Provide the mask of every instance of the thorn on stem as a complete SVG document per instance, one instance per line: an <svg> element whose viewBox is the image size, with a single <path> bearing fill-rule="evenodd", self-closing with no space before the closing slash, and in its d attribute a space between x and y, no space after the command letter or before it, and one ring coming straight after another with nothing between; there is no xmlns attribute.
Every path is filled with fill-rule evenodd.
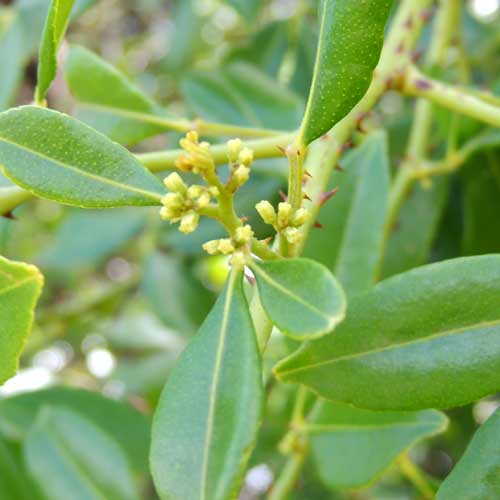
<svg viewBox="0 0 500 500"><path fill-rule="evenodd" d="M279 191L279 195L283 202L287 202L288 200L288 195L286 194L281 190Z"/></svg>
<svg viewBox="0 0 500 500"><path fill-rule="evenodd" d="M318 221L316 221L313 225L314 228L323 229L324 227L325 226Z"/></svg>
<svg viewBox="0 0 500 500"><path fill-rule="evenodd" d="M339 172L343 172L346 170L339 164L337 164L334 168L334 170Z"/></svg>
<svg viewBox="0 0 500 500"><path fill-rule="evenodd" d="M308 194L306 193L304 193L303 196L303 198L309 201L313 201L312 200Z"/></svg>
<svg viewBox="0 0 500 500"><path fill-rule="evenodd" d="M320 207L322 207L334 196L338 193L339 189L338 186L330 191L325 193L321 193L320 195L320 199L319 203Z"/></svg>

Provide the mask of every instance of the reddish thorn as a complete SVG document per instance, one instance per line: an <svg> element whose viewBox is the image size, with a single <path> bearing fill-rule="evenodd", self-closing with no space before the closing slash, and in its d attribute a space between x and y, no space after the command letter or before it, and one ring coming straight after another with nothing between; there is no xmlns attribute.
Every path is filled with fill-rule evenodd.
<svg viewBox="0 0 500 500"><path fill-rule="evenodd" d="M320 194L320 199L319 203L320 207L324 206L330 199L338 193L339 189L338 187L337 187L332 190L328 192Z"/></svg>
<svg viewBox="0 0 500 500"><path fill-rule="evenodd" d="M391 231L394 232L399 231L400 227L401 227L399 222L395 221L397 222L394 222L391 228Z"/></svg>
<svg viewBox="0 0 500 500"><path fill-rule="evenodd" d="M341 153L343 153L355 147L355 145L352 139L349 139L348 141L341 146Z"/></svg>
<svg viewBox="0 0 500 500"><path fill-rule="evenodd" d="M280 189L279 194L280 198L285 202L289 201L288 200L288 196L281 190Z"/></svg>
<svg viewBox="0 0 500 500"><path fill-rule="evenodd" d="M356 124L356 128L359 132L363 133L365 132L363 128L362 127L363 121L371 115L371 112L363 112L357 117Z"/></svg>
<svg viewBox="0 0 500 500"><path fill-rule="evenodd" d="M323 224L322 224L318 221L316 221L313 225L314 228L322 229L324 228Z"/></svg>
<svg viewBox="0 0 500 500"><path fill-rule="evenodd" d="M304 173L305 176L312 178L312 175L309 171L305 170Z"/></svg>
<svg viewBox="0 0 500 500"><path fill-rule="evenodd" d="M432 84L430 82L426 80L418 79L415 83L416 87L421 90L428 90L432 88Z"/></svg>
<svg viewBox="0 0 500 500"><path fill-rule="evenodd" d="M244 223L248 222L251 219L247 216L244 216L239 219Z"/></svg>
<svg viewBox="0 0 500 500"><path fill-rule="evenodd" d="M339 172L343 172L346 170L339 164L337 164L334 169L335 170Z"/></svg>
<svg viewBox="0 0 500 500"><path fill-rule="evenodd" d="M284 148L281 146L278 145L276 146L279 151L284 155L286 155L286 151L285 148Z"/></svg>
<svg viewBox="0 0 500 500"><path fill-rule="evenodd" d="M273 238L271 237L269 237L263 240L261 240L263 244L264 243L265 245L269 245L267 244L271 243L271 242Z"/></svg>
<svg viewBox="0 0 500 500"><path fill-rule="evenodd" d="M16 217L14 216L12 211L10 211L2 215L4 218L12 220L16 220Z"/></svg>
<svg viewBox="0 0 500 500"><path fill-rule="evenodd" d="M328 140L328 135L326 132L321 138L321 140L325 141Z"/></svg>
<svg viewBox="0 0 500 500"><path fill-rule="evenodd" d="M387 78L385 83L387 91L393 87L394 83L394 78L390 77L388 78Z"/></svg>
<svg viewBox="0 0 500 500"><path fill-rule="evenodd" d="M255 278L254 277L249 275L245 273L245 277L251 286L255 286L256 282Z"/></svg>
<svg viewBox="0 0 500 500"><path fill-rule="evenodd" d="M303 196L303 198L309 201L313 201L312 200L307 193L304 193Z"/></svg>

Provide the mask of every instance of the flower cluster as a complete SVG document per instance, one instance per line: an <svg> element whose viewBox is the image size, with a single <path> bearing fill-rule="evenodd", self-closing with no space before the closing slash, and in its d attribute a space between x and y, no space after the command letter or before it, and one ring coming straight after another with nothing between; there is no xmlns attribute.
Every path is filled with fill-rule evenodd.
<svg viewBox="0 0 500 500"><path fill-rule="evenodd" d="M180 141L180 145L185 152L176 160L176 167L183 172L190 172L204 176L215 171L215 163L211 152L211 148L209 142L199 142L199 138L198 133L194 131L190 131Z"/></svg>
<svg viewBox="0 0 500 500"><path fill-rule="evenodd" d="M237 228L233 237L224 239L212 240L203 245L203 249L210 255L220 255L218 254L227 255L234 254L237 250L241 249L250 243L254 235L254 233L250 225L244 225Z"/></svg>
<svg viewBox="0 0 500 500"><path fill-rule="evenodd" d="M172 173L164 180L165 186L171 191L162 198L162 208L160 214L163 219L175 223L180 222L179 230L186 234L192 233L197 227L199 223L200 211L210 206L213 198L217 198L219 192L217 187L211 186L192 185L188 187L177 173Z"/></svg>
<svg viewBox="0 0 500 500"><path fill-rule="evenodd" d="M300 228L306 223L310 216L309 212L304 208L300 208L294 212L290 203L286 202L279 203L277 212L270 202L263 200L256 205L257 211L265 223L273 226L278 233L284 236L288 243L293 245L301 242L303 236Z"/></svg>

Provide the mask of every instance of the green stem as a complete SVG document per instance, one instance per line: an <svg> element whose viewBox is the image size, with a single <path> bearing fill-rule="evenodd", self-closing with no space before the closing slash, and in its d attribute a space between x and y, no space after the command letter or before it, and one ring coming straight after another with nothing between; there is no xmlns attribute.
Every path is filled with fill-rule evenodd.
<svg viewBox="0 0 500 500"><path fill-rule="evenodd" d="M113 108L92 104L83 104L87 108L92 109L124 117L141 122L155 125L162 128L166 131L176 131L182 133L186 133L193 130L198 132L201 136L222 136L248 138L265 137L274 137L282 134L285 132L274 130L239 126L205 121L201 119L197 119L191 120L183 118L179 119L128 110Z"/></svg>
<svg viewBox="0 0 500 500"><path fill-rule="evenodd" d="M254 151L254 155L255 159L282 157L287 146L294 140L294 133L289 133L274 137L250 141L246 141L245 145ZM175 163L179 156L184 151L180 149L165 151L140 154L135 156L144 166L154 173L166 170L171 170L175 168ZM212 146L211 150L216 164L226 164L228 160L227 156L228 152L226 144Z"/></svg>
<svg viewBox="0 0 500 500"><path fill-rule="evenodd" d="M398 462L399 467L404 476L407 478L426 500L431 500L435 498L435 492L434 490L425 476L419 469L410 459L407 454L405 454L399 457Z"/></svg>
<svg viewBox="0 0 500 500"><path fill-rule="evenodd" d="M21 204L33 197L33 196L30 192L26 191L19 187L15 186L13 187L0 188L0 216L7 214Z"/></svg>
<svg viewBox="0 0 500 500"><path fill-rule="evenodd" d="M290 494L298 480L306 457L302 454L293 454L287 461L279 477L268 496L268 500L284 500L288 499Z"/></svg>
<svg viewBox="0 0 500 500"><path fill-rule="evenodd" d="M500 106L491 104L464 89L429 78L423 74L415 67L411 66L407 71L402 91L407 95L417 97L425 98L432 102L450 110L491 125L495 127L500 127Z"/></svg>

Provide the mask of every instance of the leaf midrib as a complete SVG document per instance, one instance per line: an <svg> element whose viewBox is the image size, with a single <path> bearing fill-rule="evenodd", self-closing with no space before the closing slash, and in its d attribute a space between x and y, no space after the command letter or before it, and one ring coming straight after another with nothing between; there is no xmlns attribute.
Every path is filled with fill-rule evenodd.
<svg viewBox="0 0 500 500"><path fill-rule="evenodd" d="M299 296L294 294L288 289L283 286L276 281L259 266L253 263L253 268L261 275L264 280L268 282L271 286L276 288L285 295L289 296L293 300L301 304L315 313L322 317L326 319L329 324L331 324L335 322L336 315L329 316L322 311L311 304L307 302Z"/></svg>
<svg viewBox="0 0 500 500"><path fill-rule="evenodd" d="M24 279L6 287L2 289L0 289L0 296L10 292L27 284L32 281L36 281L38 277L34 276L31 276Z"/></svg>
<svg viewBox="0 0 500 500"><path fill-rule="evenodd" d="M115 181L105 177L101 177L67 164L34 150L10 140L0 137L0 142L3 142L11 146L16 147L30 154L31 154L60 167L70 170L80 175L97 181L103 184L107 184L113 187L126 190L140 194L159 201L161 200L161 195L125 184ZM13 177L8 171L5 166L0 164L0 169L5 170L4 174L8 177Z"/></svg>
<svg viewBox="0 0 500 500"><path fill-rule="evenodd" d="M217 349L213 377L209 397L209 408L207 418L207 426L203 454L202 471L200 487L200 500L205 500L206 496L206 490L208 477L209 455L212 439L215 416L215 410L217 398L218 385L220 378L222 365L222 361L224 353L232 301L237 272L233 271L230 276L224 304L220 332L219 344Z"/></svg>
<svg viewBox="0 0 500 500"><path fill-rule="evenodd" d="M500 326L500 319L493 321L467 325L461 328L453 329L441 332L411 341L393 344L392 345L381 348L358 352L319 362L306 365L296 368L284 371L277 371L281 376L288 374L294 373L316 368L327 365L358 358L399 349L450 336L468 333L471 328L477 329Z"/></svg>

